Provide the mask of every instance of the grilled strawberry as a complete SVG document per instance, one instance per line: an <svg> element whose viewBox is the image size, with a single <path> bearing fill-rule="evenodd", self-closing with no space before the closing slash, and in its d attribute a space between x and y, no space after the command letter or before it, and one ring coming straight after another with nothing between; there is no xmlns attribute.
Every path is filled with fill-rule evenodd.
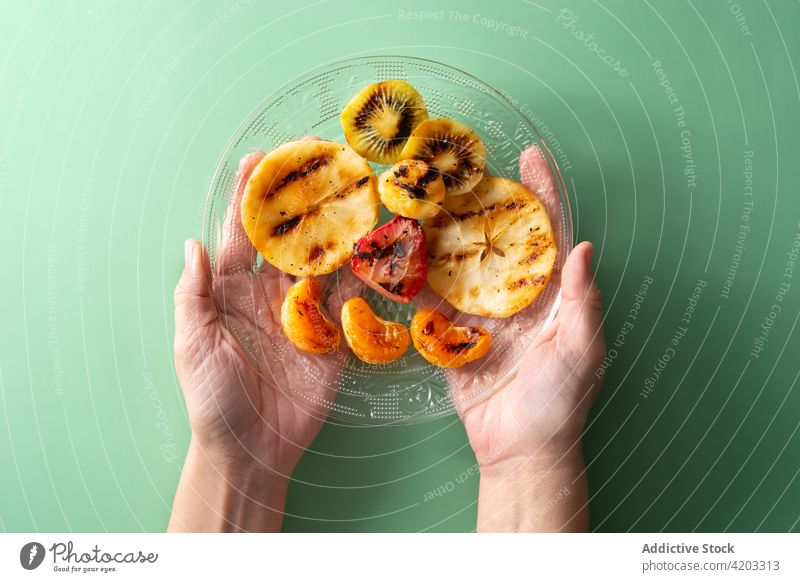
<svg viewBox="0 0 800 582"><path fill-rule="evenodd" d="M424 286L427 274L426 249L425 235L417 220L400 217L396 217L356 243L351 265L354 274L383 296L400 303L408 303Z"/></svg>

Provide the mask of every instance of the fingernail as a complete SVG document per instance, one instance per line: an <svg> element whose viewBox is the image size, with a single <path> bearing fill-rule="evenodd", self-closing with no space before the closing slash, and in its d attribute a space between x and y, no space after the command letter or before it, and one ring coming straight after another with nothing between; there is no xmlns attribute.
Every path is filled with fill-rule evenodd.
<svg viewBox="0 0 800 582"><path fill-rule="evenodd" d="M585 254L586 264L586 266L589 272L591 272L593 267L592 261L593 253L593 246L591 243L588 245L588 249Z"/></svg>
<svg viewBox="0 0 800 582"><path fill-rule="evenodd" d="M184 244L185 266L192 269L194 268L194 247L195 249L194 241L190 239L187 239Z"/></svg>

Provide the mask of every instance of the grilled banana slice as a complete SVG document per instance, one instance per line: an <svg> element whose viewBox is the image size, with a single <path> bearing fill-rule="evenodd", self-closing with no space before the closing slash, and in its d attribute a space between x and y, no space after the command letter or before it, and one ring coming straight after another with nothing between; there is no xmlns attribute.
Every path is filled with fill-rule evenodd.
<svg viewBox="0 0 800 582"><path fill-rule="evenodd" d="M450 196L445 201L442 212L424 225L428 247L429 262L428 281L433 290L462 312L481 316L508 317L532 303L549 281L556 257L556 242L546 211L536 196L519 183L503 178L489 177L481 181L473 192L458 196Z"/></svg>
<svg viewBox="0 0 800 582"><path fill-rule="evenodd" d="M360 91L342 111L340 118L347 141L357 152L371 162L390 164L396 162L398 157L413 129L427 117L427 110L421 95L408 83L401 80L390 80L370 85Z"/></svg>
<svg viewBox="0 0 800 582"><path fill-rule="evenodd" d="M485 146L476 133L462 124L453 120L440 118L423 121L414 131L400 154L400 159L417 159L422 160L442 174L448 196L461 194L469 191L481 180L485 166L486 153Z"/></svg>
<svg viewBox="0 0 800 582"><path fill-rule="evenodd" d="M408 329L401 323L384 320L376 316L364 299L357 297L349 300L343 305L341 315L341 322L346 342L357 357L364 362L372 364L381 364L395 361L405 353L411 341Z"/></svg>
<svg viewBox="0 0 800 582"><path fill-rule="evenodd" d="M378 187L381 200L386 208L395 214L408 218L421 220L432 217L437 214L446 195L446 191L441 174L420 160L403 160L379 176Z"/></svg>
<svg viewBox="0 0 800 582"><path fill-rule="evenodd" d="M267 261L283 271L298 276L312 276L332 272L349 260L355 243L374 228L378 220L379 202L376 176L366 161L345 144L318 140L301 140L287 143L269 152L254 170L246 185L242 203L242 224L251 242Z"/></svg>
<svg viewBox="0 0 800 582"><path fill-rule="evenodd" d="M314 354L319 354L333 351L340 343L340 337L339 332L334 323L325 316L320 309L321 291L319 283L313 277L300 280L290 287L281 307L281 322L283 331L289 340L300 350Z"/></svg>

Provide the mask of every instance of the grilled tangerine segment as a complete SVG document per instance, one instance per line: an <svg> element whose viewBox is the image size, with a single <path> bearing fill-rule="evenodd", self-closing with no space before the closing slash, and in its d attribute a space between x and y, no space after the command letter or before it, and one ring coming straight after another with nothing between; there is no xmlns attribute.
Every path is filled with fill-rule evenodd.
<svg viewBox="0 0 800 582"><path fill-rule="evenodd" d="M491 346L491 337L488 331L478 326L462 327L456 326L441 313L432 309L425 308L418 311L412 319L411 324L411 336L415 347L422 356L429 362L437 366L447 368L459 368L484 356Z"/></svg>
<svg viewBox="0 0 800 582"><path fill-rule="evenodd" d="M310 277L298 281L290 288L282 304L281 311L281 322L284 333L294 346L303 351L314 354L320 354L335 350L340 343L340 336L337 327L320 311L321 290L316 278Z"/></svg>
<svg viewBox="0 0 800 582"><path fill-rule="evenodd" d="M402 356L406 351L411 342L408 330L403 324L382 319L376 316L364 299L357 297L349 300L342 306L341 321L346 342L357 357L364 362L372 364L380 364L393 362Z"/></svg>

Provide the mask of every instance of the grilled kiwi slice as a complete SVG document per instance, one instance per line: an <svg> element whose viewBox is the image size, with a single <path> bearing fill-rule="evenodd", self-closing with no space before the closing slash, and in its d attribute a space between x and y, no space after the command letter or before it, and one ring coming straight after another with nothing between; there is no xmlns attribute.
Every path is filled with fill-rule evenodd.
<svg viewBox="0 0 800 582"><path fill-rule="evenodd" d="M424 161L442 174L448 195L458 195L469 191L481 180L485 166L486 151L483 143L476 133L459 122L448 119L437 118L424 121L417 126L400 154L400 159L418 159Z"/></svg>
<svg viewBox="0 0 800 582"><path fill-rule="evenodd" d="M556 241L546 210L536 196L519 183L503 178L487 177L472 192L446 198L441 214L424 223L429 260L428 281L432 289L457 309L468 314L495 317L508 317L532 303L549 282L556 257Z"/></svg>
<svg viewBox="0 0 800 582"><path fill-rule="evenodd" d="M361 90L348 104L343 110L340 117L346 139L353 149L369 161L384 164L392 164L397 161L400 152L414 129L429 116L421 95L407 82L400 80L389 80L370 85Z"/></svg>
<svg viewBox="0 0 800 582"><path fill-rule="evenodd" d="M285 272L298 276L313 276L332 272L348 261L353 253L354 244L373 229L377 223L380 204L377 189L377 178L368 163L346 144L319 140L301 140L284 144L266 154L251 175L246 185L241 206L243 227L253 245L268 262Z"/></svg>
<svg viewBox="0 0 800 582"><path fill-rule="evenodd" d="M397 163L379 177L378 184L379 195L385 207L393 213L408 218L422 220L436 215L439 211L446 195L446 191L443 179L441 174L421 160L406 160Z"/></svg>

